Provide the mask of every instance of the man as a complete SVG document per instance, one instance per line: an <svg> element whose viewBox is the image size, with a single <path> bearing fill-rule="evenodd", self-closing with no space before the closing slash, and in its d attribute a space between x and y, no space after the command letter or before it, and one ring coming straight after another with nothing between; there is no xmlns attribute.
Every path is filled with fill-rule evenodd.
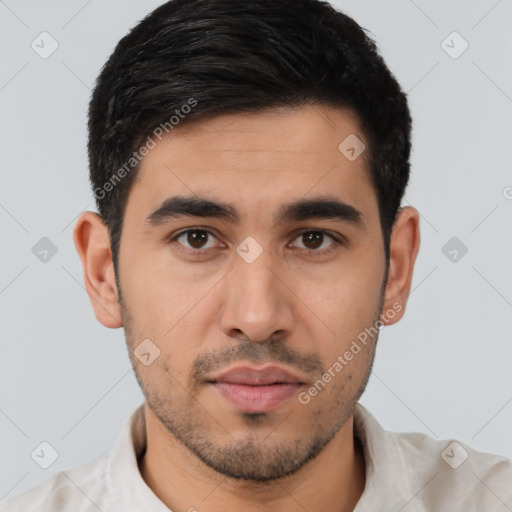
<svg viewBox="0 0 512 512"><path fill-rule="evenodd" d="M371 41L353 20L319 0L171 0L149 15L121 40L98 78L89 109L90 176L99 211L81 214L73 236L84 270L84 279L97 319L108 328L124 327L131 361L146 400L126 421L114 450L82 466L58 474L37 487L7 501L1 511L247 511L512 511L512 462L502 457L477 452L462 443L434 440L424 435L387 433L358 401L370 375L380 327L398 322L404 314L420 240L418 212L412 207L399 208L409 177L411 119L406 98Z"/></svg>

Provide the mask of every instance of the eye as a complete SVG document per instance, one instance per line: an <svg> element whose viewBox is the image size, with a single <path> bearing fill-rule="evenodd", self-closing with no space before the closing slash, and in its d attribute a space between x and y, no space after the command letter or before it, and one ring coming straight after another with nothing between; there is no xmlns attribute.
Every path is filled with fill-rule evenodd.
<svg viewBox="0 0 512 512"><path fill-rule="evenodd" d="M334 250L340 245L344 245L344 241L325 231L321 230L310 230L302 231L296 235L294 240L301 239L303 244L297 248L311 253L327 254ZM215 247L214 240L218 240L210 230L199 228L190 228L170 237L169 242L177 242L185 248L188 252L192 253L199 254ZM330 239L331 243L326 245L326 239Z"/></svg>
<svg viewBox="0 0 512 512"><path fill-rule="evenodd" d="M213 234L209 231L205 229L196 228L183 231L172 237L170 241L179 241L180 239L184 239L180 243L188 249L198 252L202 250L208 249L213 247L212 245L208 246L206 243L210 237L215 238Z"/></svg>
<svg viewBox="0 0 512 512"><path fill-rule="evenodd" d="M322 230L306 230L298 234L296 238L302 240L304 246L299 248L309 251L321 253L325 254L333 250L338 246L343 244L343 242L332 235ZM324 244L327 238L332 240L332 243L326 246Z"/></svg>

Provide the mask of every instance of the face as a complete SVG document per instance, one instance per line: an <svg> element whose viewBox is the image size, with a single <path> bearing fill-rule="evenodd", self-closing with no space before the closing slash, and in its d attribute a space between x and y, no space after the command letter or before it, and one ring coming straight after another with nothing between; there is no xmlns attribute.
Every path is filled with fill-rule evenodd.
<svg viewBox="0 0 512 512"><path fill-rule="evenodd" d="M350 112L317 107L242 115L226 115L176 128L145 156L127 202L119 255L119 272L122 295L122 317L133 367L149 406L168 433L214 470L236 478L265 481L291 474L318 455L344 424L364 389L371 368L377 335L339 369L337 364L362 332L376 324L382 311L386 264L376 196L365 167L366 152L352 162L337 147L351 133L366 142L356 118ZM220 203L206 208L204 202L192 211L188 202L166 201L177 196ZM144 341L146 355L143 363L133 352ZM330 370L331 378L317 385Z"/></svg>

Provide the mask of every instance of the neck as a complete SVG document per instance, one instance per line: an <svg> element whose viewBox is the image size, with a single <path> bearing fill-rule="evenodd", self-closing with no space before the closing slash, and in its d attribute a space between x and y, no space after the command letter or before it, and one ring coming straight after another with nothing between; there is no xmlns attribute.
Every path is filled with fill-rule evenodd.
<svg viewBox="0 0 512 512"><path fill-rule="evenodd" d="M142 478L160 500L172 511L225 512L241 511L262 512L270 509L276 512L286 512L310 510L322 510L326 512L352 512L364 490L365 482L365 466L363 450L353 431L353 415L350 416L337 434L318 456L293 474L278 480L263 483L232 479L209 468L171 435L167 431L146 404L145 409L146 416L147 450L139 465Z"/></svg>

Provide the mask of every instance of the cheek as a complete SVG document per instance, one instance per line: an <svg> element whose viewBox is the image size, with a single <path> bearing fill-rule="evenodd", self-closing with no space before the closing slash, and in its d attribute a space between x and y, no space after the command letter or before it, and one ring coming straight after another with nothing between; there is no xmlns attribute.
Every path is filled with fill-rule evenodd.
<svg viewBox="0 0 512 512"><path fill-rule="evenodd" d="M137 372L144 382L144 389L150 392L155 396L155 394L165 397L171 394L175 396L185 393L189 385L190 370L195 356L183 351L181 347L177 345L174 346L169 343L165 343L158 342L154 345L148 346L145 341L145 347L144 352L149 352L153 358L149 365L145 364L142 359L135 355L137 352L137 348L132 358L137 367Z"/></svg>
<svg viewBox="0 0 512 512"><path fill-rule="evenodd" d="M346 361L342 364L337 356L343 357L344 351L325 361L325 373L300 395L300 403L304 405L304 414L320 417L325 424L329 424L340 416L340 411L346 411L359 396L371 362L372 348L367 348L352 357L351 361Z"/></svg>
<svg viewBox="0 0 512 512"><path fill-rule="evenodd" d="M344 343L347 339L357 335L362 330L375 322L375 315L379 313L378 309L383 275L368 267L347 267L346 270L341 270L335 273L331 272L328 278L323 281L318 281L313 288L309 282L303 282L303 286L298 295L306 298L305 302L310 310L323 322L323 328L328 327L331 334L330 338L338 343Z"/></svg>
<svg viewBox="0 0 512 512"><path fill-rule="evenodd" d="M168 338L184 316L194 308L204 293L200 286L194 286L177 273L169 263L159 261L148 251L138 251L127 244L124 248L125 256L120 265L121 282L122 294L132 313L139 334L157 339Z"/></svg>

